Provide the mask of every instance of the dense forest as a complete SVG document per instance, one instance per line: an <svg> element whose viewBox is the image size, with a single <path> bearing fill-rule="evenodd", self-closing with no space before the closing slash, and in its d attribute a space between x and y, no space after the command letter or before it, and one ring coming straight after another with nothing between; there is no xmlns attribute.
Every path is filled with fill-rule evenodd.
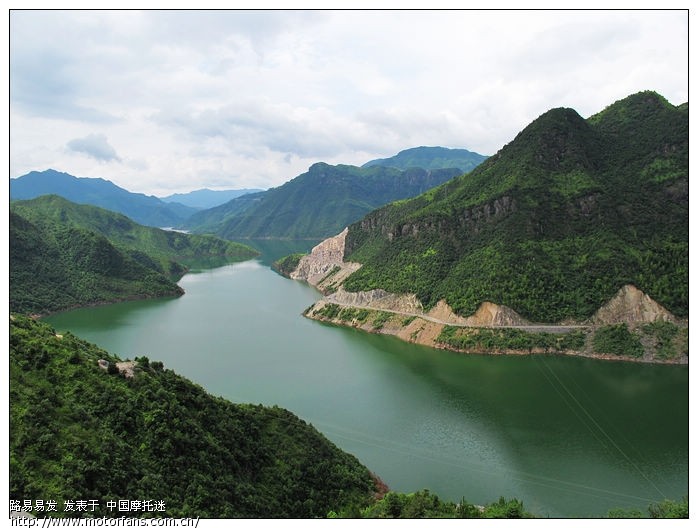
<svg viewBox="0 0 698 528"><path fill-rule="evenodd" d="M23 316L10 317L10 497L15 500L49 498L58 501L80 498L98 499L102 507L95 515L123 515L105 508L108 500L129 499L165 501L167 517L324 517L331 511L342 511L351 505L366 506L375 490L374 477L353 457L341 451L310 426L286 410L255 405L239 405L208 395L203 389L146 357L136 358L131 366L132 373L124 372L119 359L70 334L56 335L51 327Z"/></svg>
<svg viewBox="0 0 698 528"><path fill-rule="evenodd" d="M460 315L471 315L484 300L509 306L531 321L548 322L587 318L626 284L633 284L679 317L688 316L688 104L675 107L655 92L642 92L617 102L586 120L570 109L560 108L548 111L519 133L514 140L470 173L454 179L415 198L387 205L349 227L344 258L364 265L343 284L348 291L382 289L397 293L415 293L427 309L443 298Z"/></svg>
<svg viewBox="0 0 698 528"><path fill-rule="evenodd" d="M175 283L191 265L242 261L258 255L249 247L207 235L191 235L142 226L122 215L92 206L75 204L55 195L47 195L33 200L12 202L10 214L10 309L22 313L45 313L85 305L130 299L180 295L184 292Z"/></svg>

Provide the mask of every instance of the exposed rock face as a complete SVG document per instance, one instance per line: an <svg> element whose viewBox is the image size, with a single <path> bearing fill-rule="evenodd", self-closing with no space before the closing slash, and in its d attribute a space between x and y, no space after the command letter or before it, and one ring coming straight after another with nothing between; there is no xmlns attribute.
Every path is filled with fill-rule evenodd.
<svg viewBox="0 0 698 528"><path fill-rule="evenodd" d="M380 230L382 236L391 241L400 237L416 237L426 232L445 234L450 229L445 220L435 220L431 219L394 225L389 221L390 207L385 207L371 213L361 220L359 229L363 231L373 231ZM486 224L499 219L516 211L518 206L515 200L511 196L505 195L492 201L465 209L457 215L459 229L465 229L474 233L478 232ZM349 254L354 248L350 239L349 246Z"/></svg>
<svg viewBox="0 0 698 528"><path fill-rule="evenodd" d="M345 271L341 276L342 280L352 272L359 268L361 264L355 263L347 263L343 262L346 236L349 228L345 228L341 233L335 236L324 240L314 247L309 255L304 256L300 261L295 271L290 274L290 278L297 280L304 280L316 287L336 266Z"/></svg>
<svg viewBox="0 0 698 528"><path fill-rule="evenodd" d="M668 311L646 294L632 285L627 285L622 287L614 297L597 311L590 321L593 324L600 325L620 323L624 322L631 326L659 321L676 322L676 318Z"/></svg>
<svg viewBox="0 0 698 528"><path fill-rule="evenodd" d="M384 290L379 289L367 291L350 292L340 289L340 290L328 296L327 301L332 303L343 304L368 308L388 310L407 313L423 313L423 306L414 294L403 295L391 293Z"/></svg>
<svg viewBox="0 0 698 528"><path fill-rule="evenodd" d="M502 306L489 302L483 302L475 313L468 317L462 317L455 314L451 308L444 300L440 300L435 307L426 314L430 317L441 321L448 324L470 326L499 326L522 325L527 323L517 313L508 307Z"/></svg>

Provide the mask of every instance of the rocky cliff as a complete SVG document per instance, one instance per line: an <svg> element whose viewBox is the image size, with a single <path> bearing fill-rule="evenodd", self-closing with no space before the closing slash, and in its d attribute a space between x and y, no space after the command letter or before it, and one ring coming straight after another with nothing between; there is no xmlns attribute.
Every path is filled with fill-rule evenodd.
<svg viewBox="0 0 698 528"><path fill-rule="evenodd" d="M345 242L348 228L345 228L342 232L321 242L312 249L310 254L301 258L295 270L290 273L290 278L297 280L303 280L325 292L342 282L347 276L360 267L359 263L344 262Z"/></svg>

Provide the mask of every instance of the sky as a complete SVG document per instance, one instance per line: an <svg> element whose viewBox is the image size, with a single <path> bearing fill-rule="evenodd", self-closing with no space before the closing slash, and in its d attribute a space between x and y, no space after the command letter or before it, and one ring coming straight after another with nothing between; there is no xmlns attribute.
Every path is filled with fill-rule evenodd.
<svg viewBox="0 0 698 528"><path fill-rule="evenodd" d="M688 12L684 10L520 11L433 10L167 11L17 10L9 12L9 177L52 168L81 177L105 178L130 191L162 196L199 189L272 188L296 177L318 161L357 165L420 145L462 148L490 156L513 139L520 130L551 107L570 107L586 118L622 98L642 90L654 90L676 105L688 101Z"/></svg>

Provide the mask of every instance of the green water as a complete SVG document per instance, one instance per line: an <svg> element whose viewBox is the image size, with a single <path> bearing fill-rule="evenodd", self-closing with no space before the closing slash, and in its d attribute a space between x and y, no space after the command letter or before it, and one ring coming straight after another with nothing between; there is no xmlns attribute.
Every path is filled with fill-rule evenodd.
<svg viewBox="0 0 698 528"><path fill-rule="evenodd" d="M540 516L563 517L602 516L615 507L646 509L647 504L667 498L678 499L688 493L688 367L647 365L550 356L496 357L459 355L404 343L396 339L323 324L303 318L300 313L320 296L307 286L281 277L257 260L186 275L179 284L188 292L178 299L133 302L74 311L46 318L59 330L68 330L124 358L146 355L205 387L210 392L237 402L276 404L294 411L346 451L351 452L395 490L407 492L428 488L446 499L485 503L503 496L523 499L525 507Z"/></svg>

